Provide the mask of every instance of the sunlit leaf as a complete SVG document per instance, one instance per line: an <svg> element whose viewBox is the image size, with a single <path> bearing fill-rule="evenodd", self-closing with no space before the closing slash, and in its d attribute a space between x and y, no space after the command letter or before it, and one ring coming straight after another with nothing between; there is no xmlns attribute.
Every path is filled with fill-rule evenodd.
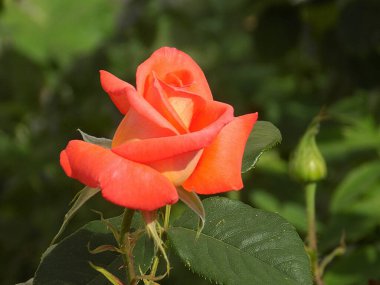
<svg viewBox="0 0 380 285"><path fill-rule="evenodd" d="M242 165L242 173L246 172L254 168L260 157L264 152L272 148L281 142L282 138L280 131L275 127L272 123L264 121L257 121L248 139L244 153Z"/></svg>
<svg viewBox="0 0 380 285"><path fill-rule="evenodd" d="M292 225L278 215L253 208L240 202L222 198L210 198L203 200L207 218L204 229L197 239L197 216L192 210L186 210L168 231L169 240L182 261L193 271L219 284L260 284L307 285L312 284L309 259L304 249L304 245Z"/></svg>

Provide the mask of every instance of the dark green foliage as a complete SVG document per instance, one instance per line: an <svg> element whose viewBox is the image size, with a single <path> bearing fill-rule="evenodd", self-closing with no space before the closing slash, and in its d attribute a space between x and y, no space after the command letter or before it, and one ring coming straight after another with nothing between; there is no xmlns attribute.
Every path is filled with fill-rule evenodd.
<svg viewBox="0 0 380 285"><path fill-rule="evenodd" d="M104 276L95 270L90 266L89 262L106 269L111 272L121 280L125 280L125 270L121 256L117 253L109 251L95 254L88 252L100 246L107 245L117 246L117 244L113 235L104 223L100 221L94 221L87 224L57 244L49 247L42 257L42 259L34 277L34 285L62 284L104 284L107 282ZM134 250L136 265L135 269L144 272L149 268L154 254L154 249L153 242L144 234L136 243ZM121 222L121 216L110 220L115 227L119 227ZM135 227L140 227L142 222L137 215L132 224Z"/></svg>
<svg viewBox="0 0 380 285"><path fill-rule="evenodd" d="M217 283L230 285L239 284L294 284L305 285L312 284L309 259L304 250L304 246L293 226L278 215L253 208L240 202L218 197L203 200L207 218L204 228L197 238L198 217L191 210L187 210L174 224L168 233L169 240L175 250L187 267L204 277Z"/></svg>

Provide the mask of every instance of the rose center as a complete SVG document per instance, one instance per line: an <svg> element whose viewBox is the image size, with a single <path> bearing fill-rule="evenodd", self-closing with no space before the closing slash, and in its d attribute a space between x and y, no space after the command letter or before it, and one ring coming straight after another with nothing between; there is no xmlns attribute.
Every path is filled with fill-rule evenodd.
<svg viewBox="0 0 380 285"><path fill-rule="evenodd" d="M194 80L193 75L187 70L180 70L172 72L166 74L164 81L168 84L177 87L188 87L192 85Z"/></svg>

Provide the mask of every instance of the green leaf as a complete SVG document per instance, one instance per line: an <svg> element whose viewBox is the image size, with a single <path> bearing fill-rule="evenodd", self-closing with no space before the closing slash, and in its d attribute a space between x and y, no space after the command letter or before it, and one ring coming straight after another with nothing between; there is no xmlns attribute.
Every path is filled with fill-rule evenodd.
<svg viewBox="0 0 380 285"><path fill-rule="evenodd" d="M168 237L172 245L185 264L193 271L220 284L258 284L307 285L312 283L309 260L304 248L303 243L296 232L293 226L278 215L253 208L238 201L218 197L202 200L206 213L206 223L202 232L197 239L197 217L191 210L187 210L174 224L168 231Z"/></svg>
<svg viewBox="0 0 380 285"><path fill-rule="evenodd" d="M86 186L77 194L73 201L74 201L72 206L69 210L65 215L64 220L58 232L55 236L51 242L51 245L55 243L60 236L61 236L68 224L75 214L86 202L100 191L100 189L95 188L91 188Z"/></svg>
<svg viewBox="0 0 380 285"><path fill-rule="evenodd" d="M92 136L88 134L87 134L79 129L78 129L84 141L87 142L98 145L98 146L102 146L102 147L110 149L112 144L112 140L105 138L99 138Z"/></svg>
<svg viewBox="0 0 380 285"><path fill-rule="evenodd" d="M364 164L354 169L348 173L336 190L333 195L330 207L333 214L329 222L326 226L320 240L320 245L321 249L334 247L339 241L341 235L344 231L347 242L352 242L357 241L365 237L373 231L380 223L380 161L372 161Z"/></svg>
<svg viewBox="0 0 380 285"><path fill-rule="evenodd" d="M375 161L373 162L367 163L355 169L349 173L338 187L334 194L332 199L331 206L333 212L338 212L352 208L352 205L362 199L371 192L378 192L380 185L380 161Z"/></svg>
<svg viewBox="0 0 380 285"><path fill-rule="evenodd" d="M264 152L269 150L281 142L282 138L280 131L271 123L266 121L257 121L248 139L244 153L242 165L242 173L246 172L254 168L261 156Z"/></svg>
<svg viewBox="0 0 380 285"><path fill-rule="evenodd" d="M93 263L89 262L90 266L100 273L108 280L114 285L123 285L123 283L115 276L107 270L99 266L94 265Z"/></svg>
<svg viewBox="0 0 380 285"><path fill-rule="evenodd" d="M89 253L88 247L95 248L104 245L111 245L118 246L112 233L108 230L106 225L100 221L93 221L83 227L57 244L49 248L43 257L34 277L34 285L65 284L89 284L93 285L100 284L105 284L106 280L102 273L96 271L89 265L89 261L110 272L122 281L124 281L125 269L121 268L123 262L120 254L110 251L94 254ZM154 255L154 246L151 240L145 234L138 239L133 252L135 259L136 272L140 272L139 267L144 274L149 268ZM141 223L141 218L135 214L132 224L132 228L138 228ZM117 227L120 227L121 217L118 217L107 220Z"/></svg>
<svg viewBox="0 0 380 285"><path fill-rule="evenodd" d="M177 190L179 197L179 199L183 202L192 210L196 213L201 220L201 226L199 230L202 231L203 228L205 223L205 211L202 202L196 193L187 191L180 187L178 187Z"/></svg>

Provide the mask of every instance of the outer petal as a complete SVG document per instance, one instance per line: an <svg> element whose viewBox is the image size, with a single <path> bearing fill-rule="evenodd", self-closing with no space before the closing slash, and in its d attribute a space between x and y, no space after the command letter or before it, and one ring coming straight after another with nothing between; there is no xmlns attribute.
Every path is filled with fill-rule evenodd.
<svg viewBox="0 0 380 285"><path fill-rule="evenodd" d="M154 210L168 204L172 204L178 201L178 195L174 186L168 179L155 170L145 165L123 159L109 150L96 145L77 140L69 141L66 149L61 152L60 159L61 165L68 176L77 180L91 187L97 187L101 188L103 197L108 200L118 205L134 209L150 211Z"/></svg>
<svg viewBox="0 0 380 285"><path fill-rule="evenodd" d="M134 95L138 95L134 87L128 83L120 79L108 72L100 69L100 79L102 87L106 93L108 93L112 101L122 114L126 114L129 108L129 101L127 97L128 92Z"/></svg>
<svg viewBox="0 0 380 285"><path fill-rule="evenodd" d="M112 151L124 158L138 162L145 163L161 160L192 151L199 150L206 147L211 144L223 127L228 123L233 120L233 108L229 105L213 101L208 101L214 104L219 116L216 120L206 127L198 131L182 135L166 137L161 137L143 140L132 141L128 141L119 146L113 147ZM208 115L213 116L213 113Z"/></svg>
<svg viewBox="0 0 380 285"><path fill-rule="evenodd" d="M156 73L159 78L165 82L169 82L178 75L178 76L186 74L187 77L191 77L188 81L195 83L187 85L187 82L184 82L184 89L198 94L208 100L212 100L212 95L206 79L202 70L190 56L185 53L174 48L164 47L154 52L149 58L138 67L136 77L137 90L141 95L145 96L145 86L151 84L152 76L152 72Z"/></svg>
<svg viewBox="0 0 380 285"><path fill-rule="evenodd" d="M183 185L186 190L195 192L201 194L210 194L219 193L232 190L240 190L243 186L241 175L242 158L246 142L254 124L257 119L257 113L237 117L224 127L210 146L205 149L201 158L196 168L190 177Z"/></svg>

